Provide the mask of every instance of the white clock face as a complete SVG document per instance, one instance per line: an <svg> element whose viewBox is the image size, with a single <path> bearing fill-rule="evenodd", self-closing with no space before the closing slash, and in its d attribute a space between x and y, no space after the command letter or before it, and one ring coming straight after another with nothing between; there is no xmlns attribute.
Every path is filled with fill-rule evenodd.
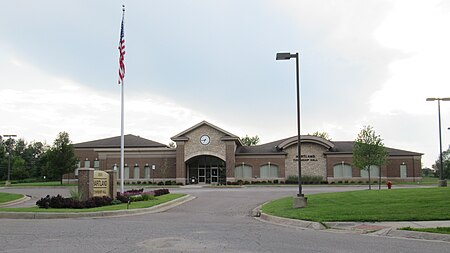
<svg viewBox="0 0 450 253"><path fill-rule="evenodd" d="M210 143L210 137L208 135L204 135L200 137L200 141L202 143L200 144L207 145Z"/></svg>

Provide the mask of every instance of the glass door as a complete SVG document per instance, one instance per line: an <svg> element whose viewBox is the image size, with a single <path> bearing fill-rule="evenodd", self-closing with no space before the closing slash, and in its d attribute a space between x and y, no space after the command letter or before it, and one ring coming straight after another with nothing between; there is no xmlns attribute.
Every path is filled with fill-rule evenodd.
<svg viewBox="0 0 450 253"><path fill-rule="evenodd" d="M204 185L205 181L205 177L206 173L205 172L206 168L199 168L198 171L198 181L199 183L203 183Z"/></svg>
<svg viewBox="0 0 450 253"><path fill-rule="evenodd" d="M212 183L216 183L217 185L218 181L218 167L212 167L211 170L211 181Z"/></svg>

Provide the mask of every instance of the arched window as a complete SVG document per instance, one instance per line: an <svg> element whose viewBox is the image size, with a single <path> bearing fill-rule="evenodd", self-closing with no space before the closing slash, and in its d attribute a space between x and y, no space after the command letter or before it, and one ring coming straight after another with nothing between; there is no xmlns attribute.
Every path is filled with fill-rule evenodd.
<svg viewBox="0 0 450 253"><path fill-rule="evenodd" d="M405 164L401 164L403 165L400 165L400 177L403 178L407 178L407 166Z"/></svg>
<svg viewBox="0 0 450 253"><path fill-rule="evenodd" d="M271 163L264 165L260 167L260 178L277 178L279 177L279 173L278 166L273 164L269 164Z"/></svg>
<svg viewBox="0 0 450 253"><path fill-rule="evenodd" d="M129 179L130 171L130 169L127 163L126 165L125 163L124 168L124 179Z"/></svg>
<svg viewBox="0 0 450 253"><path fill-rule="evenodd" d="M379 174L380 170L379 166L373 165L371 165L370 168L370 174L371 178L379 177ZM368 178L368 171L367 169L363 169L362 171L361 169L361 177L366 178Z"/></svg>
<svg viewBox="0 0 450 253"><path fill-rule="evenodd" d="M150 178L150 167L147 163L144 167L144 177L148 179Z"/></svg>
<svg viewBox="0 0 450 253"><path fill-rule="evenodd" d="M134 174L133 178L135 179L139 179L140 177L140 168L138 164L135 164L134 169Z"/></svg>
<svg viewBox="0 0 450 253"><path fill-rule="evenodd" d="M350 178L353 176L352 173L352 168L350 165L346 164L337 164L333 166L334 178Z"/></svg>
<svg viewBox="0 0 450 253"><path fill-rule="evenodd" d="M240 165L235 167L235 172L234 174L235 178L240 179L248 179L252 178L252 167L244 164Z"/></svg>

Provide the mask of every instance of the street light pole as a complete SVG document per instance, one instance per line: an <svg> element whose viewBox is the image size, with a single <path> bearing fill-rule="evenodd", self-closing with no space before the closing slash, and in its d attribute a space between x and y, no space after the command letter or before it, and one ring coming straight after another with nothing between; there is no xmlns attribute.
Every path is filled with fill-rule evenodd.
<svg viewBox="0 0 450 253"><path fill-rule="evenodd" d="M294 208L302 208L307 206L307 199L302 192L301 175L301 146L300 123L300 114L301 110L300 105L300 77L299 54L298 52L294 54L288 53L277 53L276 60L288 60L292 58L296 58L296 77L297 99L297 148L298 160L297 158L298 164L298 185L299 191L296 197L294 197Z"/></svg>
<svg viewBox="0 0 450 253"><path fill-rule="evenodd" d="M438 111L439 131L439 136L440 160L440 176L438 184L439 187L443 187L447 186L447 182L445 178L444 177L444 173L443 166L444 168L443 159L442 146L441 127L441 122L440 105L440 101L450 101L450 97L446 97L448 98L427 98L426 101L438 101Z"/></svg>
<svg viewBox="0 0 450 253"><path fill-rule="evenodd" d="M8 150L8 166L7 177L7 181L5 183L6 186L9 186L10 184L11 165L11 154L12 138L14 138L18 136L16 135L3 135L3 137L8 138L9 142L8 143L9 152Z"/></svg>

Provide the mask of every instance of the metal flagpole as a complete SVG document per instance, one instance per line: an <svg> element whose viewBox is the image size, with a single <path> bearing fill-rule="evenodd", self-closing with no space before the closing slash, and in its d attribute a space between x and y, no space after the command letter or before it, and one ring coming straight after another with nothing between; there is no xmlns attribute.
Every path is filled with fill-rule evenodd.
<svg viewBox="0 0 450 253"><path fill-rule="evenodd" d="M120 172L120 176L121 180L120 182L121 194L125 193L124 192L124 84L122 80L121 91L121 158L120 165L121 163Z"/></svg>
<svg viewBox="0 0 450 253"><path fill-rule="evenodd" d="M124 62L123 64L125 50L124 41L124 30L123 32L124 26L124 19L125 7L126 6L122 5L123 9L122 8L123 14L122 18L121 31L120 45L119 47L121 60L120 58L120 75L119 79L121 84L121 149L120 153L121 157L120 164L120 190L122 195L124 192L124 77L125 71Z"/></svg>

